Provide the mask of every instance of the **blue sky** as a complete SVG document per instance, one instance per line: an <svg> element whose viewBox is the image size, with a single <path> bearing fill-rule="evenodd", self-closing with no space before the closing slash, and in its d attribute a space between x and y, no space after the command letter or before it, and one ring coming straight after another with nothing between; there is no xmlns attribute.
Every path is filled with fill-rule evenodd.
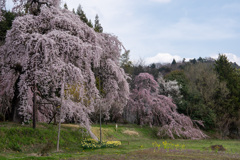
<svg viewBox="0 0 240 160"><path fill-rule="evenodd" d="M71 10L81 4L88 18L89 18L93 21L96 14L98 14L102 25L105 32L113 34L117 36L126 48L130 50L130 57L132 61L136 61L140 59L144 59L146 64L154 62L162 62L164 63L171 62L173 58L180 61L184 58L212 57L216 58L219 53L223 53L227 55L229 60L237 62L240 66L240 0L63 0L63 4L66 2L70 10Z"/></svg>

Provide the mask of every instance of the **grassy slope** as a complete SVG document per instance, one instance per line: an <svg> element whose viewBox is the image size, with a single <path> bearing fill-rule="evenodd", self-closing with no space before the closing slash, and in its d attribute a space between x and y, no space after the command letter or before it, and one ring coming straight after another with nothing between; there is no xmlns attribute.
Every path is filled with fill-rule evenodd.
<svg viewBox="0 0 240 160"><path fill-rule="evenodd" d="M132 159L138 159L154 159L155 156L158 159L157 155L162 157L166 157L166 159L171 159L171 157L179 159L188 155L189 159L194 158L199 153L198 157L204 156L205 157L211 157L214 152L210 152L210 145L222 145L227 149L227 153L231 155L235 153L240 153L240 141L232 140L211 140L213 139L205 140L162 140L155 137L157 129L152 129L148 127L142 127L135 125L119 125L116 132L114 124L104 125L102 127L103 140L119 140L122 142L122 146L115 148L108 148L92 150L85 150L81 149L80 144L82 137L82 135L77 125L63 125L61 135L61 141L60 143L61 153L55 153L57 132L57 126L42 124L38 124L37 129L33 130L30 126L23 126L11 123L0 123L0 159L17 157L24 159L56 159L63 158L101 159ZM169 152L165 153L166 150L163 150L163 141L174 144L185 145L184 154L180 153L173 153ZM154 142L160 144L162 149L154 153L152 143ZM99 138L99 126L93 124L92 130ZM40 154L44 149L49 153L49 157L41 157ZM134 131L134 133L138 133L138 135L130 135L122 133L125 131ZM197 151L196 153L189 150L189 149Z"/></svg>

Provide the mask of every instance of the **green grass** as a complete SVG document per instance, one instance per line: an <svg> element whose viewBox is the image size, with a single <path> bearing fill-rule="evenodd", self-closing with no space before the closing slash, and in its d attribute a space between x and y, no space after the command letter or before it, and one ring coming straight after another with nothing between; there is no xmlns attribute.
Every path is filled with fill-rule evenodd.
<svg viewBox="0 0 240 160"><path fill-rule="evenodd" d="M23 126L18 124L10 123L1 123L0 126L0 153L9 152L36 153L40 153L43 149L47 152L53 150L54 146L56 146L57 140L57 126L55 126L51 124L50 125L42 123L38 125L36 129L32 129L30 125L25 125ZM74 149L79 148L82 137L82 135L78 128L62 127L61 135L60 144L61 145L63 150L69 150L74 151Z"/></svg>
<svg viewBox="0 0 240 160"><path fill-rule="evenodd" d="M158 128L151 128L147 126L143 127L141 127L137 125L122 125L118 126L118 130L116 132L115 129L115 125L103 125L103 140L118 140L122 141L124 145L126 145L127 146L123 148L127 150L127 151L131 151L138 150L140 146L144 146L141 148L151 148L153 142L157 142L158 144L162 144L163 141L167 141L167 142L175 144L184 145L186 149L191 149L203 151L209 150L211 145L223 145L227 150L227 152L234 153L240 153L240 141L238 140L220 140L216 139L196 140L190 140L174 139L176 140L168 139L160 139L156 137L157 129ZM130 136L122 133L126 130L130 130L135 131L139 133L139 136ZM99 128L97 125L93 125L93 127L92 127L95 132L99 130ZM95 134L98 136L99 138L99 134ZM128 147L128 143L130 144Z"/></svg>
<svg viewBox="0 0 240 160"><path fill-rule="evenodd" d="M37 125L37 129L32 129L30 125L22 125L11 123L0 123L0 159L8 159L12 158L25 159L193 159L200 156L200 159L225 159L234 159L234 156L240 159L240 155L236 155L236 153L240 153L240 140L219 140L215 139L199 140L182 140L178 139L174 140L166 139L158 139L156 136L157 128L151 128L147 126L141 127L137 125L133 125L129 124L125 125L118 125L118 129L115 128L115 124L102 125L102 139L106 141L119 140L123 143L121 146L113 148L91 149L85 149L81 148L81 139L87 136L82 135L82 131L78 125L62 125L60 146L61 152L57 153L56 151L57 131L57 126L40 123ZM167 143L182 146L184 144L185 148L181 150L177 150L173 147L168 150L164 149L163 142L167 140ZM227 150L224 153L215 151L211 151L210 146L213 145L222 145ZM92 128L93 133L99 137L99 125L93 125ZM156 143L161 145L159 149L154 152L153 145L152 143ZM41 157L41 153L45 148L46 154Z"/></svg>

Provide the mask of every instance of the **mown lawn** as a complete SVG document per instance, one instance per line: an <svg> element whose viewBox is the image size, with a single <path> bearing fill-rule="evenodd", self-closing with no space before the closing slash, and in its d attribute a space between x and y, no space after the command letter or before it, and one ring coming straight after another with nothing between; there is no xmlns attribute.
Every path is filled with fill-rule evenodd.
<svg viewBox="0 0 240 160"><path fill-rule="evenodd" d="M123 143L121 146L114 148L92 149L82 149L80 143L83 138L86 138L84 130L77 125L63 124L62 128L60 146L61 152L57 153L56 150L57 130L57 126L39 123L36 130L33 130L30 125L22 125L11 123L0 123L0 159L105 159L151 159L240 159L240 140L218 140L214 139L198 140L182 140L158 139L156 136L157 128L142 127L135 125L128 125L130 124L123 125L119 124L116 131L115 124L102 125L103 140L109 141L114 140L119 140ZM227 150L225 151L211 150L211 145L221 145ZM99 125L93 125L92 130L99 138Z"/></svg>

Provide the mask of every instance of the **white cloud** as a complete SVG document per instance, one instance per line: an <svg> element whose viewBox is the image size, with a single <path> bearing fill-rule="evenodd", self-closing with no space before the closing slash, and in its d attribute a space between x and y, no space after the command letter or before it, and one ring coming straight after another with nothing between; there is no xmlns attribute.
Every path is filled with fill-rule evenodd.
<svg viewBox="0 0 240 160"><path fill-rule="evenodd" d="M227 56L228 60L234 63L235 61L239 66L240 64L240 57L232 53L222 53ZM218 57L218 55L215 55L211 56L212 58L217 59Z"/></svg>
<svg viewBox="0 0 240 160"><path fill-rule="evenodd" d="M146 64L159 63L164 63L162 64L167 63L171 63L173 60L174 58L178 63L178 61L182 61L183 58L179 57L181 56L176 55L172 55L168 53L159 53L155 56L146 58Z"/></svg>

